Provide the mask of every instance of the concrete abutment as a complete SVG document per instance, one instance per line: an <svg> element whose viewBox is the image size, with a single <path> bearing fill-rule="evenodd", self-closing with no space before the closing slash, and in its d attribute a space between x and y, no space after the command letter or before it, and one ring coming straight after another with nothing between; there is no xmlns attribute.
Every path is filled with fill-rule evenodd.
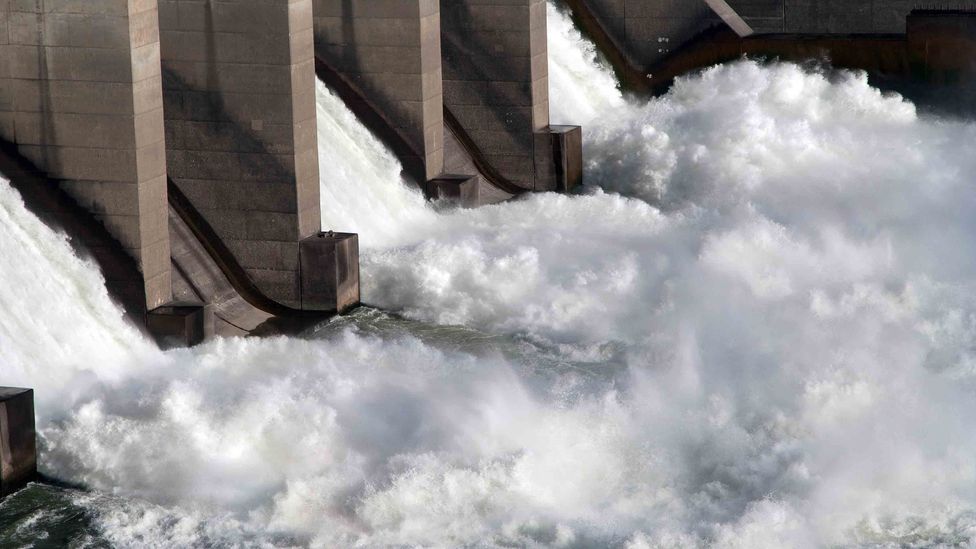
<svg viewBox="0 0 976 549"><path fill-rule="evenodd" d="M422 187L472 206L528 191L569 190L581 180L579 128L549 127L546 1L428 0L12 0L0 2L0 143L6 152L0 162L7 178L56 187L78 206L48 208L61 196L41 193L27 202L46 211L43 217L65 230L92 233L85 211L108 232L95 238L100 250L116 244L134 266L110 252L98 263L128 288L133 277L140 281L138 304L122 299L127 309L162 340L190 345L215 334L246 333L274 316L343 312L359 302L358 241L355 235L322 232L320 212L315 76L319 64L327 65L348 90L342 99L360 98L367 111L403 143L397 154ZM123 284L106 271L108 285Z"/></svg>

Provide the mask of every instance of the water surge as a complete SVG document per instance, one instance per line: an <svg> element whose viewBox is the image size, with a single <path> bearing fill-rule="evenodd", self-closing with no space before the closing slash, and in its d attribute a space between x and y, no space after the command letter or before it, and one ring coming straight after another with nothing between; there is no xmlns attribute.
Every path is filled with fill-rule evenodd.
<svg viewBox="0 0 976 549"><path fill-rule="evenodd" d="M542 194L476 210L436 211L400 180L397 162L323 86L318 87L324 226L361 232L365 300L379 308L321 326L300 338L224 339L190 350L158 352L121 318L91 264L73 256L67 244L26 212L13 190L0 186L0 251L7 260L0 297L0 371L4 383L34 386L38 390L43 471L90 491L35 487L0 505L0 516L19 517L0 536L10 543L50 536L82 516L65 537L120 546L322 546L793 547L973 544L976 537L976 391L976 254L976 195L971 184L976 124L920 116L911 102L874 90L861 74L811 72L796 65L739 61L680 79L668 95L649 101L627 100L565 16L549 7L553 122L584 123L587 189L575 196Z"/></svg>

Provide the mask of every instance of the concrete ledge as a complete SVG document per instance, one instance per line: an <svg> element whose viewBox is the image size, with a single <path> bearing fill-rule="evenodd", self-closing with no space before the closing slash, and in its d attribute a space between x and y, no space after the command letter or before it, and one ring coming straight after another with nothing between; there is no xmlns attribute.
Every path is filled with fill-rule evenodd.
<svg viewBox="0 0 976 549"><path fill-rule="evenodd" d="M213 332L213 314L208 308L200 305L170 305L157 308L147 313L147 328L162 349L168 349L182 347L189 347L202 343L206 338L207 334Z"/></svg>
<svg viewBox="0 0 976 549"><path fill-rule="evenodd" d="M337 233L329 231L302 240L299 245L301 289L301 309L307 311L324 311L342 313L360 304L360 284L358 235L353 233Z"/></svg>
<svg viewBox="0 0 976 549"><path fill-rule="evenodd" d="M424 185L424 192L427 200L445 200L451 202L455 202L462 207L467 208L477 207L481 205L481 177L476 175L458 175L446 174L430 180Z"/></svg>
<svg viewBox="0 0 976 549"><path fill-rule="evenodd" d="M20 388L0 387L0 497L8 495L23 487L36 476L36 439L33 390Z"/></svg>

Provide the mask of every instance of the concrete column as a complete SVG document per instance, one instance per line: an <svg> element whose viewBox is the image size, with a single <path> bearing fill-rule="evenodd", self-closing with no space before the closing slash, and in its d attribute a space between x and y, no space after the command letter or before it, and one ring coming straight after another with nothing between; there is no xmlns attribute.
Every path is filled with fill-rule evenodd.
<svg viewBox="0 0 976 549"><path fill-rule="evenodd" d="M171 294L165 175L166 171L156 0L108 0L72 2L61 0L9 0L0 2L0 138L17 145L20 153L61 184L79 203L94 214L137 261L143 274L147 309L169 301Z"/></svg>
<svg viewBox="0 0 976 549"><path fill-rule="evenodd" d="M320 231L320 218L313 37L312 0L159 0L169 174L238 260L256 286L267 296L288 306L300 306L299 241Z"/></svg>
<svg viewBox="0 0 976 549"><path fill-rule="evenodd" d="M546 0L441 0L441 30L444 71L444 101L487 159L501 175L525 189L543 190L550 187L552 150L536 150L537 145L551 142L548 138L536 139L536 132L546 132L549 121Z"/></svg>
<svg viewBox="0 0 976 549"><path fill-rule="evenodd" d="M443 171L443 125L440 26L440 9L437 0L314 0L316 54L356 88L385 115L417 152L417 157L401 159L407 163L422 162L421 170L406 169L410 173L425 173L428 180Z"/></svg>

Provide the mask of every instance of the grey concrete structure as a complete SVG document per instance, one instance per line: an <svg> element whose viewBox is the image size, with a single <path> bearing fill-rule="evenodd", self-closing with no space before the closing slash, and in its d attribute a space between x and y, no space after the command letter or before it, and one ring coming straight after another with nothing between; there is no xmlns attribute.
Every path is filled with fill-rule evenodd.
<svg viewBox="0 0 976 549"><path fill-rule="evenodd" d="M302 300L302 309L330 311L342 313L359 304L360 300L360 284L358 235L350 233L337 233L331 232L323 232L303 240L301 244Z"/></svg>
<svg viewBox="0 0 976 549"><path fill-rule="evenodd" d="M906 21L910 12L917 9L954 10L976 10L976 2L969 0L749 0L726 0L731 8L758 34L771 33L802 34L902 34L906 32Z"/></svg>
<svg viewBox="0 0 976 549"><path fill-rule="evenodd" d="M408 165L408 173L421 173L427 180L442 173L444 164L444 133L442 111L442 83L439 4L437 0L314 0L315 41L317 54L386 116L392 125L412 147L413 153L400 159Z"/></svg>
<svg viewBox="0 0 976 549"><path fill-rule="evenodd" d="M724 23L718 14L703 0L664 1L666 0L578 0L589 7L618 47L632 64L641 67L648 66L669 55L684 43L710 27Z"/></svg>
<svg viewBox="0 0 976 549"><path fill-rule="evenodd" d="M546 0L441 0L441 7L444 102L490 164L506 179L526 190L550 190L555 188L551 151L536 150L537 145L549 140L536 140L536 133L548 133L549 117Z"/></svg>
<svg viewBox="0 0 976 549"><path fill-rule="evenodd" d="M146 307L152 308L168 301L171 293L168 233L166 219L166 174L156 0L39 1L35 0L0 1L0 136L68 191L82 205L94 213L137 262L142 273Z"/></svg>
<svg viewBox="0 0 976 549"><path fill-rule="evenodd" d="M319 186L315 105L312 0L159 0L159 5L169 174L248 273L248 277L268 297L289 307L300 307L299 241L320 231Z"/></svg>
<svg viewBox="0 0 976 549"><path fill-rule="evenodd" d="M693 0L682 2L654 0L566 0L577 13L588 11L598 20L609 39L631 65L646 72L680 51L684 45L710 29L727 26L743 37L762 35L870 35L905 34L908 14L917 9L950 10L976 10L976 0Z"/></svg>
<svg viewBox="0 0 976 549"><path fill-rule="evenodd" d="M33 390L7 387L0 387L0 498L21 488L35 477L37 470L36 439Z"/></svg>
<svg viewBox="0 0 976 549"><path fill-rule="evenodd" d="M481 176L444 174L427 182L424 190L426 197L430 200L441 200L455 203L460 206L467 208L476 207L483 204L481 196L481 190L484 185Z"/></svg>

